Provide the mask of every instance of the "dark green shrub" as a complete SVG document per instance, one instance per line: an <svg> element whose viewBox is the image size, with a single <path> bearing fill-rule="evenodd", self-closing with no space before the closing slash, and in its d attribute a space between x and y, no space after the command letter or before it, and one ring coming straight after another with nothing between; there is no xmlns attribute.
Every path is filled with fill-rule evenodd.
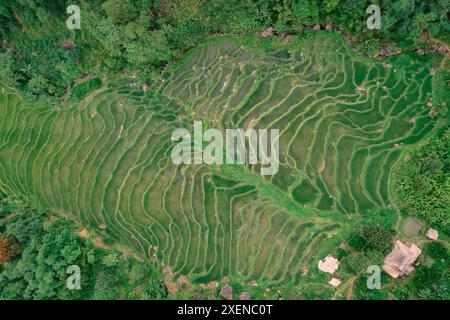
<svg viewBox="0 0 450 320"><path fill-rule="evenodd" d="M389 250L392 245L394 235L393 231L389 230L377 225L370 224L368 225L363 225L357 232L350 236L348 240L348 244L353 248L357 250L363 251L370 250L374 250L382 252L386 250Z"/></svg>

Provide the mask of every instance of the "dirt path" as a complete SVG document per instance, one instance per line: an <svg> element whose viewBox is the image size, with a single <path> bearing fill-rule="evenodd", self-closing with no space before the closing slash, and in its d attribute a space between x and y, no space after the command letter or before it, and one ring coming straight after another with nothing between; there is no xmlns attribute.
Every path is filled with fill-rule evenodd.
<svg viewBox="0 0 450 320"><path fill-rule="evenodd" d="M347 293L346 298L346 300L352 300L353 294L353 287L355 280L356 282L357 276L355 276L351 278L348 283L349 283L350 287L350 288Z"/></svg>
<svg viewBox="0 0 450 320"><path fill-rule="evenodd" d="M444 47L445 49L445 59L443 59L440 65L440 66L441 69L445 69L446 62L450 59L450 45L449 45L441 40L430 37L430 41L432 44L436 44L437 46Z"/></svg>

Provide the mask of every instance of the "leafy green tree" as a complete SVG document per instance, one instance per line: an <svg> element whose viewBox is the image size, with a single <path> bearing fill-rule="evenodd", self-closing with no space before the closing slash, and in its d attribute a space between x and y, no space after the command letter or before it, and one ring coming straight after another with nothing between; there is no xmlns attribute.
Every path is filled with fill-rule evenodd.
<svg viewBox="0 0 450 320"><path fill-rule="evenodd" d="M0 236L0 264L5 263L9 261L16 256L19 252L19 247L17 243L11 237L5 236Z"/></svg>

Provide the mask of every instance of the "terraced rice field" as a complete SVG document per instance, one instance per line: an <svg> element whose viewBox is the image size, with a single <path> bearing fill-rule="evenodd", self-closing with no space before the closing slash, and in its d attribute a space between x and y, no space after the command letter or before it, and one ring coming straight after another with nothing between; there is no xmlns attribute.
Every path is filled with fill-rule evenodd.
<svg viewBox="0 0 450 320"><path fill-rule="evenodd" d="M145 93L128 78L107 79L105 86L89 95L82 102L55 107L26 101L16 92L0 83L0 190L24 198L42 207L68 214L84 225L94 228L104 224L109 234L141 255L156 260L164 266L172 266L175 272L190 275L204 281L236 274L248 280L264 279L270 283L286 282L299 277L327 246L333 236L342 233L359 214L378 207L390 205L390 173L406 147L417 142L433 130L434 122L427 104L432 90L430 72L426 67L409 63L399 69L355 56L341 38L318 34L294 49L264 50L244 47L235 40L225 38L210 42L194 50L181 65L165 73L152 94ZM218 128L271 128L280 130L280 171L274 176L260 176L258 166L174 165L171 160L171 132L181 126L191 128L194 120L202 119L207 126Z"/></svg>

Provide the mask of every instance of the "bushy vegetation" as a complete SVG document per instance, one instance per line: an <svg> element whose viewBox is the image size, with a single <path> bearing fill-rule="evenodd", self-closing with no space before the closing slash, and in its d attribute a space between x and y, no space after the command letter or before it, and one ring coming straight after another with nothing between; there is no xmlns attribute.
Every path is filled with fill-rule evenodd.
<svg viewBox="0 0 450 320"><path fill-rule="evenodd" d="M372 265L382 266L384 258L391 250L394 231L375 225L364 225L356 232L352 234L348 241L351 246L351 250L340 249L338 253L341 260L341 265L339 271L341 275L349 274L356 277L353 287L353 297L357 299L387 299L390 294L393 299L409 299L444 300L449 298L450 275L448 266L450 261L448 246L445 242L433 242L425 243L421 246L422 252L413 274L397 279L393 279L386 272L381 272L381 288L373 290L367 288L367 279L371 274L366 272L367 266ZM386 239L382 240L383 235Z"/></svg>
<svg viewBox="0 0 450 320"><path fill-rule="evenodd" d="M18 202L8 202L3 199L0 208L2 215L0 222L0 299L165 299L167 295L161 275L150 263L139 261L133 258L126 258L115 249L101 248L95 247L91 239L84 239L76 234L75 225L67 219L58 217L47 213L34 210ZM65 284L68 277L67 268L72 265L79 265L81 272L81 290L69 290Z"/></svg>
<svg viewBox="0 0 450 320"><path fill-rule="evenodd" d="M83 99L88 93L96 89L100 88L102 83L100 79L96 77L89 79L75 85L72 92L72 96L74 100L79 101Z"/></svg>
<svg viewBox="0 0 450 320"><path fill-rule="evenodd" d="M450 130L446 129L431 138L429 142L413 152L405 163L401 167L398 172L397 188L401 206L405 207L409 211L427 220L430 224L439 226L448 225L449 221L450 195L450 160L449 153L450 147L449 138Z"/></svg>
<svg viewBox="0 0 450 320"><path fill-rule="evenodd" d="M166 71L165 81L155 82L155 95L144 95L144 88L134 86L135 80L132 75L106 79L102 87L80 103L64 104L60 110L22 100L19 95L6 94L2 102L11 108L1 117L4 132L42 132L41 136L31 134L13 135L1 146L0 151L12 159L24 159L13 166L0 156L1 184L25 197L31 195L40 204L49 205L94 228L101 224L107 225L110 234L143 256L157 259L180 273L201 277L198 283L206 283L236 273L244 274L252 280L261 281L269 274L273 283L288 281L296 276L301 265L316 260L318 248L329 241L327 234L340 234L343 225L364 221L369 228L362 228L359 235L367 249L382 249L393 237L368 222L374 210L389 202L389 172L401 155L402 147L393 144L413 144L433 129L434 121L421 106L425 105L431 76L426 66L408 65L395 71L378 62L353 55L351 48L339 34L323 32L292 41L302 41L293 47L270 49L247 48L239 37L220 37L192 51L184 63ZM234 127L245 128L253 125L264 128L284 128L281 138L285 143L280 156L280 172L263 180L257 168L218 166L176 166L170 157L172 131L182 123L192 123L192 116L202 116L205 124L227 123ZM390 93L392 101L380 111L378 102ZM377 214L384 225L390 213ZM412 127L408 122L414 115L418 124ZM316 210L328 212L318 220ZM415 80L409 84L397 73ZM12 92L8 87L2 87L4 93ZM21 151L23 145L36 146ZM406 97L415 103L405 104ZM33 106L22 110L23 105Z"/></svg>
<svg viewBox="0 0 450 320"><path fill-rule="evenodd" d="M18 244L11 238L6 236L1 236L0 239L0 263L5 263L12 259L13 258L18 254L19 250Z"/></svg>

